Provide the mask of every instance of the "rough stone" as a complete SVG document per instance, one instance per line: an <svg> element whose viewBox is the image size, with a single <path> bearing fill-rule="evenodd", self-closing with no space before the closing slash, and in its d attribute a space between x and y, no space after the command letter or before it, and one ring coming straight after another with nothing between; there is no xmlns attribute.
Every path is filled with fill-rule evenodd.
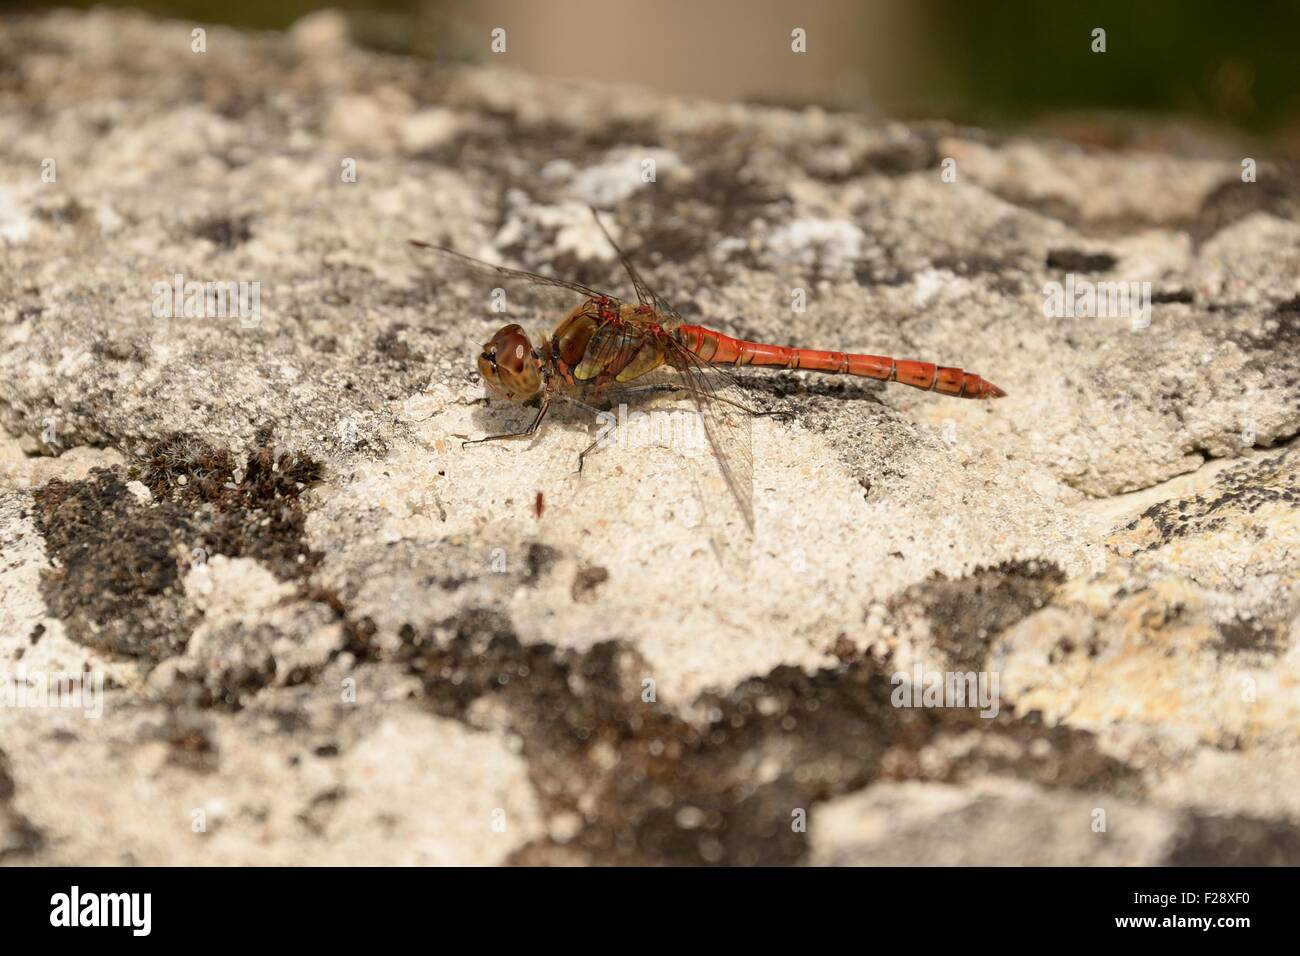
<svg viewBox="0 0 1300 956"><path fill-rule="evenodd" d="M1258 183L1240 182L1240 156L1118 153L936 124L873 123L852 115L708 103L364 52L336 14L315 14L284 36L209 28L206 54L190 53L190 24L98 9L6 18L0 44L0 657L8 687L22 674L101 674L103 716L84 719L71 707L0 707L0 858L43 863L949 862L994 863L1298 862L1300 715L1300 450L1300 210L1293 172L1261 162ZM413 237L631 295L587 204L594 204L651 284L689 319L755 339L957 363L1000 384L1009 397L986 404L802 372L742 375L752 419L756 526L747 571L727 572L709 545L685 454L662 446L603 448L575 468L596 424L586 409L559 410L532 441L462 447L461 438L521 428L530 411L485 401L473 358L502 321L487 289L405 243ZM1045 288L1067 278L1152 283L1151 320L1045 317ZM897 707L892 696L916 670L997 678L996 717L965 707ZM163 317L174 278L261 284L256 315ZM539 337L559 322L553 295L513 296L510 315ZM1110 808L1111 838L1088 827L1096 806Z"/></svg>

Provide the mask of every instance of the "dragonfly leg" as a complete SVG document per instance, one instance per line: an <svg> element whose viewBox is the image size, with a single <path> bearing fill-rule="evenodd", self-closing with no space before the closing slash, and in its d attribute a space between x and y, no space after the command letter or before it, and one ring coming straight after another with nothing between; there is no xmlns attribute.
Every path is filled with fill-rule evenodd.
<svg viewBox="0 0 1300 956"><path fill-rule="evenodd" d="M621 390L621 394L626 395L635 394L641 392L675 392L683 390L682 386L671 383L664 382L644 385L625 387Z"/></svg>
<svg viewBox="0 0 1300 956"><path fill-rule="evenodd" d="M602 438L597 438L582 451L578 456L578 466L577 473L582 474L585 457L601 444Z"/></svg>
<svg viewBox="0 0 1300 956"><path fill-rule="evenodd" d="M599 436L578 455L578 473L582 474L585 457L604 441L604 432ZM602 415L602 410L572 396L560 395L561 399L594 413L598 416Z"/></svg>
<svg viewBox="0 0 1300 956"><path fill-rule="evenodd" d="M486 436L476 439L467 439L462 441L462 448L469 445L501 440L529 437L536 433L549 408L549 398L545 398L542 403L537 413L528 427L522 431Z"/></svg>

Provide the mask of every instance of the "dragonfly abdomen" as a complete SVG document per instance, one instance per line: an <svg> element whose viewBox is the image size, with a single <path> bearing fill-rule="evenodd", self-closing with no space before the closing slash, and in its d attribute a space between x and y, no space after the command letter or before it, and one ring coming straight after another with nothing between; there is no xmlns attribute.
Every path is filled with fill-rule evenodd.
<svg viewBox="0 0 1300 956"><path fill-rule="evenodd" d="M897 382L921 389L964 398L1001 398L1005 392L978 375L953 367L944 367L928 362L895 359L891 357L780 346L735 338L705 327L683 325L678 330L682 343L704 361L717 365L776 367L790 369L801 369Z"/></svg>

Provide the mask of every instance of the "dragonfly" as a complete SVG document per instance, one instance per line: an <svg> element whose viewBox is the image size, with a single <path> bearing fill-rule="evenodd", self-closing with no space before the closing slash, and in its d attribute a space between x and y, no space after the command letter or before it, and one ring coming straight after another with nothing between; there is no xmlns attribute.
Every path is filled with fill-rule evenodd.
<svg viewBox="0 0 1300 956"><path fill-rule="evenodd" d="M647 284L631 259L615 241L594 208L590 212L627 275L637 299L633 302L573 281L490 263L417 238L407 241L413 247L459 264L473 274L564 292L574 303L549 337L534 343L518 323L505 324L481 348L477 368L489 392L505 401L537 408L530 422L521 430L464 441L464 445L534 436L557 399L594 409L611 397L643 390L687 393L732 506L750 535L755 531L748 420L769 413L753 408L732 369L754 367L812 371L894 382L948 396L980 400L1004 397L1005 391L979 375L960 368L883 356L785 346L734 337L718 330L691 323ZM717 497L695 484L706 516L719 511ZM579 454L579 472L587 455L600 444L599 439ZM715 531L715 549L722 549Z"/></svg>

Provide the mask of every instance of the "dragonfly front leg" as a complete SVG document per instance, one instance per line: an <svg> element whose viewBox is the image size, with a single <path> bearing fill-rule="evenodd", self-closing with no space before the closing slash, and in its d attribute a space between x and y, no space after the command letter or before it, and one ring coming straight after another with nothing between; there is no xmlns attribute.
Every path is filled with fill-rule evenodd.
<svg viewBox="0 0 1300 956"><path fill-rule="evenodd" d="M540 408L529 426L524 431L491 435L476 439L467 439L462 441L462 448L469 445L501 440L513 439L530 437L536 433L549 408L550 398L543 398Z"/></svg>

